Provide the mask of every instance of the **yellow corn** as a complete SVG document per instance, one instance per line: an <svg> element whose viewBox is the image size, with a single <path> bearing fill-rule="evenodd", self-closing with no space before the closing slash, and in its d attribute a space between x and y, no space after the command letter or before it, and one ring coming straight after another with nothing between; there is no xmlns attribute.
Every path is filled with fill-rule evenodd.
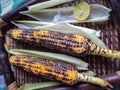
<svg viewBox="0 0 120 90"><path fill-rule="evenodd" d="M87 82L99 85L103 87L107 87L108 86L112 88L112 86L106 81L96 77L88 76L87 76L83 74L79 73L76 67L71 65L71 64L66 63L62 62L57 62L48 60L44 58L40 58L26 55L19 55L15 56L11 56L10 59L10 63L17 66L21 67L26 71L31 72L37 75L41 75L41 76L50 80L55 80L59 81L68 85L73 85L79 82Z"/></svg>
<svg viewBox="0 0 120 90"><path fill-rule="evenodd" d="M10 37L17 40L24 42L32 43L36 45L41 46L48 48L55 49L53 50L58 50L65 53L77 55L87 55L85 54L99 55L111 58L119 59L120 61L120 53L119 51L111 50L107 48L103 48L98 46L90 41L91 40L87 38L76 34L66 34L59 32L52 31L46 30L24 30L18 29L14 29L12 30L11 30L6 34Z"/></svg>

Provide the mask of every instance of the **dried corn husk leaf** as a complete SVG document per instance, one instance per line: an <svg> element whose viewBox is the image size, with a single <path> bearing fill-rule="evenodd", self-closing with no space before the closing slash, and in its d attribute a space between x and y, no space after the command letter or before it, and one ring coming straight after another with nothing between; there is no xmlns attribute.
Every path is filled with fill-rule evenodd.
<svg viewBox="0 0 120 90"><path fill-rule="evenodd" d="M25 29L38 29L35 27L39 27L47 25L55 25L52 23L42 22L29 20L16 20L11 22L13 23L13 24L20 28Z"/></svg>
<svg viewBox="0 0 120 90"><path fill-rule="evenodd" d="M73 57L68 55L55 53L48 52L38 51L32 50L14 49L8 50L6 43L5 45L6 50L9 54L18 55L27 55L34 56L42 58L47 58L49 60L61 61L69 63L73 65L74 65L80 69L78 70L82 69L81 67L83 67L83 71L84 70L89 70L87 69L88 67L88 63L87 63L82 60L78 58Z"/></svg>
<svg viewBox="0 0 120 90"><path fill-rule="evenodd" d="M47 58L51 60L58 60L71 63L72 64L79 66L85 67L85 68L89 65L87 63L82 60L78 58L73 57L68 55L55 53L47 52L38 51L28 50L24 50L16 49L14 50L13 51L13 52L17 52L20 53L18 52L25 54L34 56Z"/></svg>
<svg viewBox="0 0 120 90"><path fill-rule="evenodd" d="M49 87L63 85L61 83L55 82L41 82L39 83L27 83L21 86L19 86L21 87L16 90L33 90L45 88Z"/></svg>
<svg viewBox="0 0 120 90"><path fill-rule="evenodd" d="M45 9L38 11L33 12L29 11L25 11L19 12L22 14L29 16L38 20L41 22L46 22L55 23L61 21L72 23L76 23L89 22L98 22L105 21L109 19L109 12L112 10L102 5L94 4L90 4L90 8L91 10L90 15L88 19L83 21L76 20L74 17L74 7L67 7L59 8L49 9Z"/></svg>
<svg viewBox="0 0 120 90"><path fill-rule="evenodd" d="M110 14L109 14L111 11L111 9L106 7L102 5L96 4L91 4L90 7L91 7L91 11L90 16L88 20L84 21L82 22L86 22L86 21L89 22L96 22L107 21L109 18Z"/></svg>
<svg viewBox="0 0 120 90"><path fill-rule="evenodd" d="M100 37L100 31L98 31L91 29L83 27L77 26L75 26L71 24L65 22L61 22L54 24L50 24L42 26L39 26L39 25L35 27L31 27L33 26L31 24L27 25L29 24L24 24L24 20L23 23L21 20L20 22L18 21L13 23L19 27L19 28L26 29L39 29L37 30L41 29L46 30L56 31L64 33L68 33L81 35L86 37L90 39L92 39L90 40L99 46L102 47L106 47L103 41L102 41L97 37Z"/></svg>
<svg viewBox="0 0 120 90"><path fill-rule="evenodd" d="M26 28L26 30L28 26L29 27L34 28L40 26L50 25L54 25L55 24L44 22L35 21L29 20L16 20L11 22L14 24L19 27L19 24L21 25L21 28L23 23L23 26L27 26ZM23 28L24 28L25 27L23 27ZM18 24L18 25L17 25L17 24Z"/></svg>
<svg viewBox="0 0 120 90"><path fill-rule="evenodd" d="M29 10L33 12L36 11L40 11L42 9L48 8L54 6L68 2L75 1L73 0L50 0L43 2L39 3L29 6L28 7Z"/></svg>
<svg viewBox="0 0 120 90"><path fill-rule="evenodd" d="M56 32L57 31L64 33L69 33L76 34L80 34L77 32L81 32L79 31L83 29L78 30L74 30L74 31L70 29L66 30L64 29L67 27L69 27L68 24L68 23L61 22L56 24L50 23L41 22L37 21L32 21L28 20L30 21L22 20L15 20L17 21L12 21L13 24L22 29L38 29L45 28L49 29L49 27L52 28L50 27L54 27L50 30L54 29L55 26L56 28ZM100 31L98 31L91 29L86 29L87 32L92 34L98 37L100 37ZM65 26L66 24L66 27L63 27ZM57 25L59 27L56 27ZM59 29L62 28L62 30ZM63 26L61 26L62 24Z"/></svg>
<svg viewBox="0 0 120 90"><path fill-rule="evenodd" d="M97 74L92 71L86 71L81 73L88 76L95 76Z"/></svg>

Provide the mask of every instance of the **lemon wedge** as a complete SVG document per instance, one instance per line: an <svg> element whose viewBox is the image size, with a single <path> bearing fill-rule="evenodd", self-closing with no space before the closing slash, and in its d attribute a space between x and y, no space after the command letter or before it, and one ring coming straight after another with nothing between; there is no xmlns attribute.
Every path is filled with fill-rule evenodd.
<svg viewBox="0 0 120 90"><path fill-rule="evenodd" d="M84 2L81 2L75 6L74 9L74 15L75 19L80 20L82 21L87 19L90 15L90 7L88 3Z"/></svg>

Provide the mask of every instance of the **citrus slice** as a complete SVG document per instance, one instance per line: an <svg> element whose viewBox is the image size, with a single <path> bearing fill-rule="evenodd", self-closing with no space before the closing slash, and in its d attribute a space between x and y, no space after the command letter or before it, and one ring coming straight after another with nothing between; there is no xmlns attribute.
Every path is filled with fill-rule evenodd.
<svg viewBox="0 0 120 90"><path fill-rule="evenodd" d="M78 4L74 7L74 17L78 20L82 20L80 21L85 20L90 16L90 5L89 7L88 3L84 2L82 2Z"/></svg>

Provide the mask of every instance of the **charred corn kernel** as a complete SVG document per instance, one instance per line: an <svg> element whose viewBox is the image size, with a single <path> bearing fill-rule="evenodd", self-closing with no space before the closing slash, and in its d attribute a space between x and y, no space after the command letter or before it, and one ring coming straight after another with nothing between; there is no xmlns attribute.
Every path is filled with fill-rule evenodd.
<svg viewBox="0 0 120 90"><path fill-rule="evenodd" d="M77 55L84 55L86 54L99 55L111 58L119 59L120 61L120 53L119 51L111 50L107 48L103 48L98 46L90 41L88 38L75 34L66 34L59 32L52 31L46 30L26 30L16 29L12 29L14 30L10 30L7 34L9 36L14 39L24 42L33 43L39 46L41 46L53 49L58 50L65 53Z"/></svg>
<svg viewBox="0 0 120 90"><path fill-rule="evenodd" d="M25 42L29 42L28 43L30 42L35 43L40 46L42 45L42 46L54 49L63 51L64 52L78 53L83 54L88 52L89 44L88 45L89 39L86 38L82 36L70 34L66 34L58 32L51 31L47 30L21 30L15 29L13 30L12 30L7 33L10 37L15 39L18 40ZM17 31L21 33L16 33L14 32L18 32Z"/></svg>
<svg viewBox="0 0 120 90"><path fill-rule="evenodd" d="M63 62L57 62L48 60L44 58L40 58L31 56L23 55L19 55L15 56L11 56L10 59L10 63L17 66L21 67L26 71L34 73L34 74L43 76L45 78L52 80L56 80L69 85L73 85L81 81L83 82L87 82L99 85L103 87L108 87L106 86L112 87L108 82L99 78L90 76L87 76L83 74L79 73L76 67L71 65L72 64L68 64Z"/></svg>
<svg viewBox="0 0 120 90"><path fill-rule="evenodd" d="M29 72L32 72L37 75L39 75L39 74L48 79L53 80L57 80L67 84L72 85L75 83L76 83L76 78L78 74L76 67L72 66L72 65L61 62L56 62L52 61L42 58L33 57L27 56L13 56L10 58L10 62L14 65L15 65L25 68L23 69Z"/></svg>

